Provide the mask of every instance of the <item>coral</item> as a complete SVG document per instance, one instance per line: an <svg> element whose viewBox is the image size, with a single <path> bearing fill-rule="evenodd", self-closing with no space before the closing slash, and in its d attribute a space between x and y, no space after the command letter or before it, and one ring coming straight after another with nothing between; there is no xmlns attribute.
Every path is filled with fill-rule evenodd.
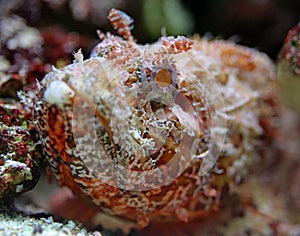
<svg viewBox="0 0 300 236"><path fill-rule="evenodd" d="M41 160L41 155L37 146L35 136L33 132L34 127L26 115L20 103L10 103L3 100L0 104L0 115L1 119L0 126L1 126L0 137L0 199L11 199L17 195L33 188L39 179L40 174L38 165Z"/></svg>
<svg viewBox="0 0 300 236"><path fill-rule="evenodd" d="M279 79L279 87L282 99L287 105L293 109L300 115L300 105L299 107L300 99L299 93L300 87L300 22L298 25L294 26L288 33L284 41L284 43L278 57L277 62L277 75Z"/></svg>
<svg viewBox="0 0 300 236"><path fill-rule="evenodd" d="M26 216L22 214L0 212L0 219L1 223L0 228L0 234L5 235L63 235L75 235L80 236L86 235L101 236L101 232L90 232L83 228L75 222L71 221L64 224L54 221L52 217L50 216L41 217L40 219L34 219L36 218Z"/></svg>
<svg viewBox="0 0 300 236"><path fill-rule="evenodd" d="M287 63L290 69L294 74L299 75L300 75L300 23L299 23L291 29L290 29L284 41L284 44L282 48L278 57L279 60L285 60Z"/></svg>

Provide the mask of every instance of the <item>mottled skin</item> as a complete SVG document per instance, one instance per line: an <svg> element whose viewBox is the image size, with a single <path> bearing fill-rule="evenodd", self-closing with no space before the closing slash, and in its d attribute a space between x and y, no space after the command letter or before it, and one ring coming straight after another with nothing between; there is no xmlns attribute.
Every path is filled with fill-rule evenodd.
<svg viewBox="0 0 300 236"><path fill-rule="evenodd" d="M256 51L222 41L191 40L184 37L164 37L155 44L142 46L136 43L131 35L128 27L131 23L127 16L112 10L109 15L109 19L122 37L97 32L102 40L95 48L90 59L83 60L77 55L74 63L59 70L56 69L45 77L39 86L34 99L34 116L44 151L50 166L59 183L68 187L77 195L89 197L105 214L118 216L122 219L132 221L138 227L144 227L151 221L179 219L186 222L196 217L204 217L218 210L221 200L243 179L252 163L259 157L256 151L257 138L265 132L259 122L261 116L272 116L272 107L262 101L272 95L274 72L274 65L266 56ZM147 175L147 171L154 171L153 174Z"/></svg>

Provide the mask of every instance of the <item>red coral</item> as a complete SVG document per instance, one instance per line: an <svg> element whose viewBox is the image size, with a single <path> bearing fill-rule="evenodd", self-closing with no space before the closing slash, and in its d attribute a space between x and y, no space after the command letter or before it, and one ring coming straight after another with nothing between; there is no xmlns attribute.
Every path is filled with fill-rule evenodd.
<svg viewBox="0 0 300 236"><path fill-rule="evenodd" d="M279 59L281 60L285 60L289 63L288 64L291 69L296 75L300 75L300 22L290 30L284 41L284 45L279 55Z"/></svg>

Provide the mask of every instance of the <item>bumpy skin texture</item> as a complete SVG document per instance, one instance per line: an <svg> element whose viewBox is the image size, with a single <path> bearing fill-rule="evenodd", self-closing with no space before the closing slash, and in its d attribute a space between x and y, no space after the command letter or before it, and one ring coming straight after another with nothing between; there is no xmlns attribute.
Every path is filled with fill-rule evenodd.
<svg viewBox="0 0 300 236"><path fill-rule="evenodd" d="M178 219L184 222L196 217L204 217L217 210L221 201L236 184L240 183L251 165L259 156L256 150L258 137L264 134L264 130L260 123L260 118L273 115L272 107L264 101L270 97L273 88L274 66L267 56L254 50L223 41L207 41L199 38L189 39L182 37L163 37L154 45L140 45L135 42L129 30L132 22L128 16L113 9L108 17L123 38L97 31L102 41L93 49L90 59L82 60L80 53L76 54L74 63L59 70L53 70L39 84L34 101L34 116L46 156L52 169L60 184L67 186L77 195L87 196L107 214L116 215L136 223L138 227L145 227L150 221Z"/></svg>

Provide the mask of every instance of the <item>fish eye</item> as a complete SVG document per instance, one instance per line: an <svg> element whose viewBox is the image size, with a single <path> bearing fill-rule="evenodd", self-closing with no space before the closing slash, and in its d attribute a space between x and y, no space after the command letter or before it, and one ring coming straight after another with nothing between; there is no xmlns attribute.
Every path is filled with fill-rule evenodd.
<svg viewBox="0 0 300 236"><path fill-rule="evenodd" d="M165 68L161 68L163 69L160 69L155 73L154 80L157 84L163 87L166 87L173 84L174 82L173 74L171 70Z"/></svg>

